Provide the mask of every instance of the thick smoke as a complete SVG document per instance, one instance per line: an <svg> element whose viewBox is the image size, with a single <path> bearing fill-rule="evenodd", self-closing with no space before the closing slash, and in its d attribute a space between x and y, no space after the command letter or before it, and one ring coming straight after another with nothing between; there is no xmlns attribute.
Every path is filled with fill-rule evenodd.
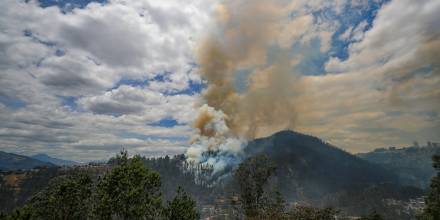
<svg viewBox="0 0 440 220"><path fill-rule="evenodd" d="M280 23L286 13L286 6L283 2L259 0L253 1L226 1L218 7L216 23L217 29L199 46L198 57L201 77L207 82L207 87L203 94L203 104L200 108L199 114L193 126L199 131L192 139L191 146L187 152L188 158L197 162L206 163L214 165L214 172L222 170L228 165L239 162L241 155L241 151L247 140L267 135L282 129L293 129L298 113L297 102L297 93L304 90L301 78L293 72L292 61L288 53L279 47L274 46L280 37ZM244 83L237 81L242 73L246 73ZM236 86L241 83L241 89ZM271 53L270 59L266 56Z"/></svg>

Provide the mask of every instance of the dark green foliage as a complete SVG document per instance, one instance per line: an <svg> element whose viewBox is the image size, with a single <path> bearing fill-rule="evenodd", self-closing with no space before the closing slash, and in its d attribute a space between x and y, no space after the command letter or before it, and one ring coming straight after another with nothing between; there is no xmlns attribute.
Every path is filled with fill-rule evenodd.
<svg viewBox="0 0 440 220"><path fill-rule="evenodd" d="M165 199L169 200L173 198L175 190L180 186L186 190L190 194L196 197L200 201L210 200L208 195L213 191L208 186L212 171L209 167L192 163L187 161L184 155L177 155L171 158L168 156L156 158L143 158L145 166L159 173L162 181L161 188Z"/></svg>
<svg viewBox="0 0 440 220"><path fill-rule="evenodd" d="M364 216L361 217L360 220L383 220L383 219L381 215L374 211L368 215Z"/></svg>
<svg viewBox="0 0 440 220"><path fill-rule="evenodd" d="M60 171L60 169L56 167L48 167L46 168L42 168L35 172L27 173L26 175L27 177L22 181L20 181L19 186L20 190L17 192L15 204L17 206L21 206L25 204L31 197L48 186L49 182L54 178L63 175L70 175Z"/></svg>
<svg viewBox="0 0 440 220"><path fill-rule="evenodd" d="M423 213L420 217L420 219L427 220L436 220L440 219L440 155L434 155L432 158L433 162L433 166L437 173L436 176L433 177L431 181L430 190L428 195L425 200L426 206Z"/></svg>
<svg viewBox="0 0 440 220"><path fill-rule="evenodd" d="M3 218L0 218L2 220L31 220L33 219L31 215L31 210L29 209L30 208L26 206L15 210L11 213L10 214L1 216Z"/></svg>
<svg viewBox="0 0 440 220"><path fill-rule="evenodd" d="M122 152L113 159L110 167L97 167L84 170L72 168L61 172L56 168L41 169L40 171L21 173L26 175L19 183L20 190L28 193L33 192L44 186L43 190L33 195L24 206L6 214L0 213L0 220L50 219L73 219L77 220L86 219L135 219L198 219L199 215L196 208L196 203L187 193L180 189L167 208L163 208L160 190L161 183L159 174L150 170L144 165L145 159L138 156L129 159L126 152ZM0 195L6 196L14 192L5 183L2 176L0 180ZM103 178L98 178L96 185L93 184L94 180L81 172L86 172L92 176L103 174ZM13 195L10 200L0 199L5 204L15 200ZM54 175L58 177L49 181ZM70 173L64 176L63 173ZM22 190L22 186L27 187Z"/></svg>
<svg viewBox="0 0 440 220"><path fill-rule="evenodd" d="M34 196L21 212L29 212L33 219L56 220L61 219L66 220L70 219L75 220L87 219L89 213L90 201L92 189L92 180L87 175L81 174L76 174L78 175L62 176L58 177L50 181L48 187Z"/></svg>
<svg viewBox="0 0 440 220"><path fill-rule="evenodd" d="M330 208L320 209L311 207L303 206L295 206L293 210L289 212L288 219L291 220L331 220L336 219L336 216L339 212L337 210Z"/></svg>
<svg viewBox="0 0 440 220"><path fill-rule="evenodd" d="M94 214L97 219L122 219L126 220L147 219L161 219L163 210L160 191L160 178L159 174L150 170L143 165L142 159L138 156L128 159L126 151L117 156L115 163L115 167L100 180L97 185L96 200Z"/></svg>
<svg viewBox="0 0 440 220"><path fill-rule="evenodd" d="M275 171L275 167L271 161L267 157L263 155L258 155L250 158L241 163L235 172L234 176L239 186L240 190L240 203L245 215L249 219L258 219L265 215L265 210L269 208L270 199L263 194L265 193L264 189L269 179L274 172Z"/></svg>
<svg viewBox="0 0 440 220"><path fill-rule="evenodd" d="M196 203L191 197L186 194L181 187L179 187L176 195L172 200L168 202L168 206L166 210L166 215L167 219L174 220L195 220L200 218L200 216L197 210Z"/></svg>

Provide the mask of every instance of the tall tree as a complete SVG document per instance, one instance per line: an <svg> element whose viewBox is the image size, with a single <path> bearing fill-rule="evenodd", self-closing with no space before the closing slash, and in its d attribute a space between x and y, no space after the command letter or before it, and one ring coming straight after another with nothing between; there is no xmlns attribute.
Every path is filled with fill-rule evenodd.
<svg viewBox="0 0 440 220"><path fill-rule="evenodd" d="M49 185L43 190L33 196L26 206L16 211L12 215L16 215L18 219L27 219L28 217L31 219L58 220L76 220L87 219L89 214L90 200L92 188L92 181L88 175L81 174L61 176L50 181Z"/></svg>
<svg viewBox="0 0 440 220"><path fill-rule="evenodd" d="M273 210L273 204L270 198L265 196L265 187L269 179L276 169L272 162L264 155L260 155L253 157L249 158L240 164L234 174L240 188L240 200L241 206L247 219L260 219L267 214L268 209Z"/></svg>
<svg viewBox="0 0 440 220"><path fill-rule="evenodd" d="M427 220L436 220L440 219L440 155L434 155L432 158L433 162L433 166L437 173L431 180L430 189L430 191L428 195L425 200L426 205L423 213L420 217L420 219Z"/></svg>
<svg viewBox="0 0 440 220"><path fill-rule="evenodd" d="M147 219L163 219L163 210L160 189L161 182L159 174L150 170L143 165L142 159L138 156L129 159L126 152L121 152L113 162L114 166L111 171L103 176L99 181L97 185L96 198L96 204L94 210L95 219L122 219L126 220Z"/></svg>
<svg viewBox="0 0 440 220"><path fill-rule="evenodd" d="M200 218L200 216L197 210L196 203L181 187L179 187L176 195L172 200L168 202L168 206L166 211L167 217L167 219L174 220L195 220Z"/></svg>

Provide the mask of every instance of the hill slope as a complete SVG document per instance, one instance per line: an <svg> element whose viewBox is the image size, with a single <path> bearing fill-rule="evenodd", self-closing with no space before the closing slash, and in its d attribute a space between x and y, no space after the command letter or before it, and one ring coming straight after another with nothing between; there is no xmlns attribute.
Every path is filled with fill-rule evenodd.
<svg viewBox="0 0 440 220"><path fill-rule="evenodd" d="M79 163L74 161L64 160L48 156L49 155L43 154L39 154L31 156L33 158L41 161L51 163L60 166L69 166L78 165Z"/></svg>
<svg viewBox="0 0 440 220"><path fill-rule="evenodd" d="M359 157L373 163L378 164L391 170L398 174L399 180L402 184L416 186L416 187L425 188L429 186L430 180L435 173L432 164L431 157L435 154L440 152L440 146L427 146L423 147L410 147L399 149L392 148L386 149L383 148L367 153L358 154Z"/></svg>
<svg viewBox="0 0 440 220"><path fill-rule="evenodd" d="M46 162L45 162L25 156L11 153L8 153L0 151L0 170L6 171L15 170L20 170L18 169L25 170L32 169L32 168L40 166L45 166L47 167L54 166L54 164Z"/></svg>
<svg viewBox="0 0 440 220"><path fill-rule="evenodd" d="M315 137L291 131L280 131L268 137L255 140L249 143L245 150L245 155L250 156L260 154L264 154L271 158L277 166L277 178L281 192L289 198L295 198L303 196L308 197L319 197L324 194L350 189L360 189L373 184L388 183L395 184L397 179L394 173L389 172L380 166L370 163L344 151L328 144Z"/></svg>

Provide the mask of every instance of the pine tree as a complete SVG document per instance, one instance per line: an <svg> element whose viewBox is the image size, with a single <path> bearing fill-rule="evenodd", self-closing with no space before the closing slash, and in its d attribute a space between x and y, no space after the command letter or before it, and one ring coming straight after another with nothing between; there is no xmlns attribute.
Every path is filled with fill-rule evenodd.
<svg viewBox="0 0 440 220"><path fill-rule="evenodd" d="M31 199L24 207L14 211L9 217L11 219L33 219L56 220L76 220L87 219L89 213L90 201L92 186L92 181L89 176L82 174L75 174L73 175L61 176L51 180L49 184L46 188L35 195Z"/></svg>
<svg viewBox="0 0 440 220"><path fill-rule="evenodd" d="M167 212L167 219L174 220L195 220L200 218L200 216L197 210L196 203L191 197L186 194L181 187L179 187L176 195L172 200L168 202Z"/></svg>
<svg viewBox="0 0 440 220"><path fill-rule="evenodd" d="M139 156L135 156L131 159L127 157L127 152L123 152L115 158L113 169L98 181L95 199L94 217L97 219L121 219L126 220L147 219L163 219L163 210L160 189L161 184L159 174L145 167L142 160Z"/></svg>

